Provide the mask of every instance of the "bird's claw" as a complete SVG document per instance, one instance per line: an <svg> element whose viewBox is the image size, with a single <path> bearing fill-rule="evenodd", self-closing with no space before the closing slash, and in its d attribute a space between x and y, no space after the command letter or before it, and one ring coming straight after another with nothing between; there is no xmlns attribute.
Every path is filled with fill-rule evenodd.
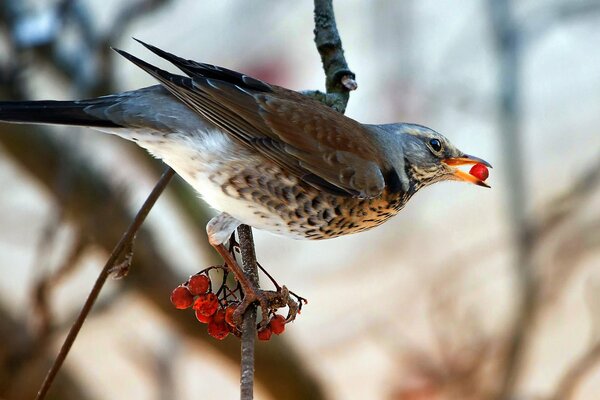
<svg viewBox="0 0 600 400"><path fill-rule="evenodd" d="M269 322L269 315L284 307L288 306L288 315L286 319L286 323L294 320L301 306L301 305L292 298L289 291L286 286L282 286L277 290L273 291L267 290L262 290L255 288L246 288L242 301L237 307L233 315L233 321L237 327L241 327L244 313L247 311L248 307L254 303L258 303L261 310L262 319L259 323L259 329L266 327Z"/></svg>

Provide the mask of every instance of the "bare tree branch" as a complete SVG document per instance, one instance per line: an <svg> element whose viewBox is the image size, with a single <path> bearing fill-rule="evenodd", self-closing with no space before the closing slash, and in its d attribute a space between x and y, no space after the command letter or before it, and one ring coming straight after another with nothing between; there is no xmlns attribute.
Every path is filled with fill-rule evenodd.
<svg viewBox="0 0 600 400"><path fill-rule="evenodd" d="M240 396L241 400L249 400L253 399L255 351L254 350L256 335L256 323L257 309L256 305L251 305L245 313L243 318L241 344L241 355ZM238 234L244 273L257 288L259 283L257 263L251 227L242 224L238 229Z"/></svg>
<svg viewBox="0 0 600 400"><path fill-rule="evenodd" d="M314 0L315 44L320 55L326 77L326 94L318 91L305 91L304 94L311 96L335 109L340 112L344 113L349 97L349 92L357 89L357 84L355 80L355 75L349 68L345 59L341 41L337 28L333 9L332 0Z"/></svg>
<svg viewBox="0 0 600 400"><path fill-rule="evenodd" d="M99 275L80 313L68 334L52 366L43 382L36 398L38 400L44 399L56 376L68 354L75 340L109 275L113 272L124 252L131 248L136 235L150 211L174 175L174 171L168 167L138 212L136 216L123 236L117 244Z"/></svg>

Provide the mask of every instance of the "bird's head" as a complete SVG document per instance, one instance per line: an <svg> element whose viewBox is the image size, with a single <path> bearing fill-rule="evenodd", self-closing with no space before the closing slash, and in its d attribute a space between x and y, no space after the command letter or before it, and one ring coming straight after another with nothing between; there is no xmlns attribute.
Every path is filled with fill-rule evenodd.
<svg viewBox="0 0 600 400"><path fill-rule="evenodd" d="M492 168L489 163L479 158L464 153L457 148L447 139L442 135L431 129L423 126L412 124L395 124L396 132L402 135L401 141L406 164L406 171L412 184L418 189L427 185L444 180L455 180L469 182L480 186L489 187L484 181L458 168L460 166L480 163Z"/></svg>

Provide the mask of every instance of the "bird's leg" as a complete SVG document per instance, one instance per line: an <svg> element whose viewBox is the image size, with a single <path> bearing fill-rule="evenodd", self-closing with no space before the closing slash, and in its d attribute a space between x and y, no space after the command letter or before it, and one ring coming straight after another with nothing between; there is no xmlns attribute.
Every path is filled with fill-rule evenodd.
<svg viewBox="0 0 600 400"><path fill-rule="evenodd" d="M233 316L234 321L237 326L241 325L242 317L248 307L254 302L258 302L262 311L262 319L260 324L263 328L268 322L269 311L288 306L294 318L298 309L298 305L289 297L289 292L285 286L281 287L275 283L277 291L266 291L260 289L250 281L236 260L231 249L227 249L224 244L234 231L241 223L225 212L210 220L207 226L207 230L209 242L222 257L228 270L232 273L241 287L243 294L242 302L238 306ZM289 314L287 319L290 320ZM234 245L234 241L230 244Z"/></svg>
<svg viewBox="0 0 600 400"><path fill-rule="evenodd" d="M279 308L287 306L288 308L288 314L286 318L286 322L292 322L300 312L303 305L309 303L306 299L289 290L286 286L280 286L276 280L272 276L258 261L257 263L258 267L269 279L275 287L276 291L262 291L266 294L272 297L269 304L271 309L275 311ZM231 254L237 248L239 251L239 245L235 239L233 232L229 240ZM296 298L296 300L292 299L292 295Z"/></svg>

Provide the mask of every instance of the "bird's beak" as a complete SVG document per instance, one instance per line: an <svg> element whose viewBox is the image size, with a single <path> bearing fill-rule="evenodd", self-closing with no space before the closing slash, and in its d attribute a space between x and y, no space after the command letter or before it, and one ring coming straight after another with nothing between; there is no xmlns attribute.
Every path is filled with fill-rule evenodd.
<svg viewBox="0 0 600 400"><path fill-rule="evenodd" d="M490 168L494 168L488 162L480 158L465 154L460 157L456 157L448 158L441 161L451 167L476 164L480 163ZM490 188L490 186L482 180L472 175L457 168L452 168L454 176L459 180L469 182L481 186Z"/></svg>

